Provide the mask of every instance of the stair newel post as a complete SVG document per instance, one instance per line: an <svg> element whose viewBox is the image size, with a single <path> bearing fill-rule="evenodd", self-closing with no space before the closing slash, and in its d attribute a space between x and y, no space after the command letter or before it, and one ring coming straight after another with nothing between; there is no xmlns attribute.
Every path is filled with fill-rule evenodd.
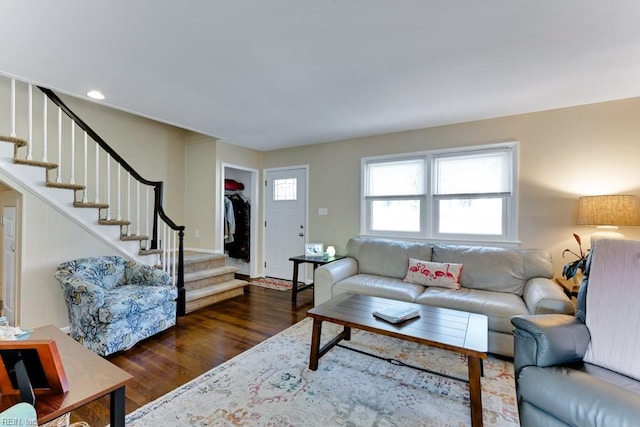
<svg viewBox="0 0 640 427"><path fill-rule="evenodd" d="M55 182L60 183L62 182L62 110L59 106L58 108L57 131L57 138L58 136L57 145L57 155L58 153L57 159L58 165L56 178Z"/></svg>
<svg viewBox="0 0 640 427"><path fill-rule="evenodd" d="M88 203L87 193L88 183L87 168L88 158L87 143L88 145L87 137L87 133L85 130L84 134L83 145L83 182L84 186L82 199L82 203Z"/></svg>
<svg viewBox="0 0 640 427"><path fill-rule="evenodd" d="M30 83L28 86L28 141L29 143L27 149L27 153L26 160L32 160L33 135L33 87Z"/></svg>
<svg viewBox="0 0 640 427"><path fill-rule="evenodd" d="M180 227L178 234L179 239L178 246L178 262L177 285L178 292L177 307L177 316L184 316L186 313L186 291L184 287L184 227Z"/></svg>
<svg viewBox="0 0 640 427"><path fill-rule="evenodd" d="M154 197L153 220L153 226L152 249L159 249L158 242L158 222L159 212L161 208L162 204L162 182L156 184L154 188Z"/></svg>
<svg viewBox="0 0 640 427"><path fill-rule="evenodd" d="M10 100L10 116L11 121L10 126L10 137L16 137L16 113L15 108L16 104L15 95L15 79L11 79Z"/></svg>
<svg viewBox="0 0 640 427"><path fill-rule="evenodd" d="M43 93L43 145L42 162L48 162L47 154L48 148L48 113L47 109L48 105L46 94Z"/></svg>
<svg viewBox="0 0 640 427"><path fill-rule="evenodd" d="M70 176L69 181L71 184L75 184L75 124L73 120L70 121L71 125L71 154L70 163L71 161L70 170Z"/></svg>

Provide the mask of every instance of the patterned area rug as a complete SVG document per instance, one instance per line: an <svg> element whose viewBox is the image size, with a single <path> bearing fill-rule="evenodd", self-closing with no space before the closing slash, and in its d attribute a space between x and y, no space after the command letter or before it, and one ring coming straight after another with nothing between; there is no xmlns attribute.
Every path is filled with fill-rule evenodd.
<svg viewBox="0 0 640 427"><path fill-rule="evenodd" d="M272 278L266 277L268 278L261 278L255 279L250 281L250 284L261 287L283 291L292 290L292 283L291 281Z"/></svg>
<svg viewBox="0 0 640 427"><path fill-rule="evenodd" d="M396 364L340 347L335 347L320 359L318 371L308 370L312 319L306 319L217 367L179 388L129 414L125 425L132 427L167 425L174 426L396 426L470 426L469 392L465 382ZM351 341L343 341L344 345L415 366L425 367L458 378L467 378L465 358L453 353L353 329ZM483 416L485 426L518 426L518 420L512 363L491 357L484 364L485 375L482 380ZM337 326L324 322L323 343L339 330Z"/></svg>

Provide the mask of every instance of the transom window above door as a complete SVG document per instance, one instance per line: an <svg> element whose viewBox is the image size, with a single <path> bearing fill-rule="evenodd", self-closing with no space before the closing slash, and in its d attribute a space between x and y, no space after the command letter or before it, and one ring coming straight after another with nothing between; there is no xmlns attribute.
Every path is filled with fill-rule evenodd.
<svg viewBox="0 0 640 427"><path fill-rule="evenodd" d="M517 164L518 142L510 142L490 145L368 158L362 158L361 233L367 235L475 242L480 241L517 241Z"/></svg>

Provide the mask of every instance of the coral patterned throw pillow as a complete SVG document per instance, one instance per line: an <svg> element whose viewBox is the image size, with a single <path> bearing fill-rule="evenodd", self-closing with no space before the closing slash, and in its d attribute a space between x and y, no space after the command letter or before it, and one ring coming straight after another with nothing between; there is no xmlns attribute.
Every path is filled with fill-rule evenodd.
<svg viewBox="0 0 640 427"><path fill-rule="evenodd" d="M431 262L410 258L407 274L404 279L405 282L420 284L426 286L431 286L442 287L452 289L460 289L460 285L459 281L463 266L463 264L447 263L439 263Z"/></svg>

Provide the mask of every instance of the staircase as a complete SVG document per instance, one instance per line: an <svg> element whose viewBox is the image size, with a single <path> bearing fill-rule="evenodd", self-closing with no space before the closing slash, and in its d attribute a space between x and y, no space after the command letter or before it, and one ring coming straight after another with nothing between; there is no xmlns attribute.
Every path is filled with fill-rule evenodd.
<svg viewBox="0 0 640 427"><path fill-rule="evenodd" d="M12 162L3 161L3 171L14 177L24 186L87 230L131 258L167 271L178 289L178 314L182 315L199 308L242 294L246 282L234 279L235 268L225 266L226 255L191 254L185 261L183 246L184 226L178 226L165 214L162 204L162 182L147 180L140 175L50 90L41 87L42 96L37 94L34 86L0 77L0 85L10 81L10 116L9 133L5 129L5 124L0 122L0 141L13 144ZM28 112L17 118L16 104L28 105ZM16 120L22 120L23 135L16 136ZM72 205L64 194L69 189L73 194ZM41 159L33 159L36 152L42 153ZM16 103L17 96L22 96L21 102ZM106 232L105 228L119 230ZM57 142L53 134L57 129Z"/></svg>
<svg viewBox="0 0 640 427"><path fill-rule="evenodd" d="M226 266L227 255L215 254L186 253L184 259L186 302L186 313L244 294L244 288L248 283L247 281L235 279L237 268Z"/></svg>

